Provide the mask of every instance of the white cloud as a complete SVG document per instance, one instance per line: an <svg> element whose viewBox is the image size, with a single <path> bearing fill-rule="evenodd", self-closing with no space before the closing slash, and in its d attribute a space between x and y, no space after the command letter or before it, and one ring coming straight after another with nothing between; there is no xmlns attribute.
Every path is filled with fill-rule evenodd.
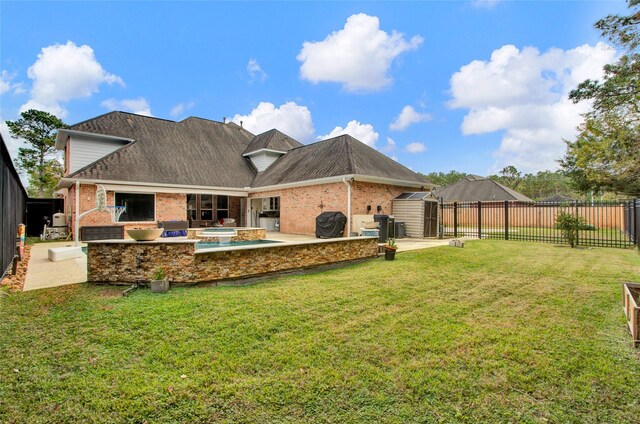
<svg viewBox="0 0 640 424"><path fill-rule="evenodd" d="M407 104L402 110L394 122L390 124L389 129L396 131L401 131L405 129L411 125L416 123L428 121L432 119L431 115L427 113L422 113L418 112L411 106Z"/></svg>
<svg viewBox="0 0 640 424"><path fill-rule="evenodd" d="M144 97L140 97L135 99L128 99L118 100L111 98L101 102L101 105L107 109L112 110L120 110L130 112L136 114L148 116L153 116L150 105Z"/></svg>
<svg viewBox="0 0 640 424"><path fill-rule="evenodd" d="M247 71L250 77L250 82L258 81L259 82L264 82L268 77L266 73L262 69L256 59L250 57L247 67Z"/></svg>
<svg viewBox="0 0 640 424"><path fill-rule="evenodd" d="M195 104L195 102L191 101L189 102L176 104L170 111L170 115L175 118L182 116L184 112L192 108Z"/></svg>
<svg viewBox="0 0 640 424"><path fill-rule="evenodd" d="M350 135L367 145L371 147L376 148L375 144L379 137L379 135L371 124L363 124L355 120L352 120L343 128L339 126L335 127L329 134L318 137L318 140L322 140L331 138L346 134Z"/></svg>
<svg viewBox="0 0 640 424"><path fill-rule="evenodd" d="M405 148L406 151L410 153L421 153L426 151L427 150L426 146L422 143L418 142L415 142L408 144Z"/></svg>
<svg viewBox="0 0 640 424"><path fill-rule="evenodd" d="M57 44L43 48L36 61L28 70L28 77L33 80L30 100L20 108L22 112L33 107L53 113L60 117L66 117L67 111L61 103L74 99L90 97L94 93L98 92L100 84L124 84L121 78L105 71L95 57L93 49L87 45L77 46L69 40L66 44Z"/></svg>
<svg viewBox="0 0 640 424"><path fill-rule="evenodd" d="M529 172L557 168L557 160L563 155L565 148L564 139L572 139L576 133L576 127L582 120L580 115L588 110L590 106L587 102L575 104L568 100L568 93L586 78L601 78L602 67L615 59L616 52L605 44L599 43L594 46L583 45L570 50L551 49L543 53L532 47L527 47L520 50L512 45L506 45L494 51L489 61L476 60L464 66L451 77L450 84L452 96L450 107L469 109L460 127L464 135L505 131L500 146L493 154L496 160L493 168L498 169L508 165L515 165L520 171Z"/></svg>
<svg viewBox="0 0 640 424"><path fill-rule="evenodd" d="M16 75L10 74L7 70L3 70L0 74L0 95L11 91L15 94L21 94L27 91L24 88L22 83L13 83L11 82Z"/></svg>
<svg viewBox="0 0 640 424"><path fill-rule="evenodd" d="M388 137L387 138L387 143L381 150L385 152L390 152L395 150L396 148L396 144L394 140L392 138Z"/></svg>
<svg viewBox="0 0 640 424"><path fill-rule="evenodd" d="M299 105L294 102L288 102L276 108L274 104L267 102L261 102L247 115L243 115L237 114L233 116L232 121L238 124L242 121L245 128L255 134L259 134L269 130L275 128L301 142L307 142L312 140L314 128L310 111L306 106Z"/></svg>
<svg viewBox="0 0 640 424"><path fill-rule="evenodd" d="M300 69L301 77L314 83L325 82L340 82L347 91L369 91L382 89L393 81L389 74L389 69L394 59L404 52L417 49L423 41L423 37L415 36L406 41L403 34L394 31L390 34L380 29L379 18L361 13L349 16L343 29L333 32L322 41L314 42L305 42L297 58L302 64Z"/></svg>

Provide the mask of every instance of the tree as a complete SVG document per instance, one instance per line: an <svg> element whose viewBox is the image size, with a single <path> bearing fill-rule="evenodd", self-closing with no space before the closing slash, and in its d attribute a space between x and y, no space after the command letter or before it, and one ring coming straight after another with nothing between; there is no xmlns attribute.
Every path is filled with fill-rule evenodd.
<svg viewBox="0 0 640 424"><path fill-rule="evenodd" d="M63 169L55 149L55 138L57 129L66 128L66 124L54 115L38 110L31 109L21 113L19 120L6 122L13 139L23 139L27 142L28 147L19 148L18 156L15 160L16 168L29 176L29 185L28 190L29 196L46 197L52 197L56 186L63 173Z"/></svg>
<svg viewBox="0 0 640 424"><path fill-rule="evenodd" d="M585 121L579 128L579 135L575 141L567 141L567 151L560 164L573 179L577 188L585 192L591 190L610 190L634 196L640 195L640 136L640 55L638 51L640 44L640 0L629 0L629 7L634 11L628 16L608 16L594 24L603 36L622 49L623 53L616 63L605 66L602 81L586 80L570 93L569 97L575 103L588 100L593 101L592 110L585 115Z"/></svg>
<svg viewBox="0 0 640 424"><path fill-rule="evenodd" d="M464 178L467 174L463 172L459 172L452 170L447 173L439 172L432 172L425 175L419 174L427 178L428 181L438 186L447 186L455 183Z"/></svg>

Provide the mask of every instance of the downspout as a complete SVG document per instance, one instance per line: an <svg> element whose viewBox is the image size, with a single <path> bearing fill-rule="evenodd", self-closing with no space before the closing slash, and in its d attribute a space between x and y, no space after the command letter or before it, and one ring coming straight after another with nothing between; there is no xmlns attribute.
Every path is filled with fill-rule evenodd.
<svg viewBox="0 0 640 424"><path fill-rule="evenodd" d="M74 239L74 243L76 247L80 245L79 238L79 210L80 202L79 198L80 194L80 181L76 179L75 188L75 216Z"/></svg>
<svg viewBox="0 0 640 424"><path fill-rule="evenodd" d="M343 177L342 181L347 187L347 197L348 195L347 204L347 238L350 238L351 234L351 183L347 181L346 177Z"/></svg>

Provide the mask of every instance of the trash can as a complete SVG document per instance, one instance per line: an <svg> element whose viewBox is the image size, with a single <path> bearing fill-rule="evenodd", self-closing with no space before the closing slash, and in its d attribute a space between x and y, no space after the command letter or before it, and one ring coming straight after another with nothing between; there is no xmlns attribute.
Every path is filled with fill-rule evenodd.
<svg viewBox="0 0 640 424"><path fill-rule="evenodd" d="M389 233L388 229L389 223L389 215L375 214L374 217L374 221L379 223L379 242L383 243L386 242L389 237Z"/></svg>
<svg viewBox="0 0 640 424"><path fill-rule="evenodd" d="M395 238L405 238L406 236L406 225L404 221L395 221Z"/></svg>

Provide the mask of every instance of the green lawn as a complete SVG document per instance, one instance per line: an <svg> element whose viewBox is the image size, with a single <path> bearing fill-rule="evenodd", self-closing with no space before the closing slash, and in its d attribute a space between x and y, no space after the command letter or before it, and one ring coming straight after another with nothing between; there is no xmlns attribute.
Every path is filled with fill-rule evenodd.
<svg viewBox="0 0 640 424"><path fill-rule="evenodd" d="M444 247L398 254L394 263L379 259L323 273L282 278L246 287L172 289L166 296L139 290L126 298L119 296L124 288L79 286L0 296L0 422L280 422L284 421L349 422L636 422L640 421L640 350L633 350L622 312L620 281L640 279L640 256L637 251L617 249L571 249L547 244L483 240L467 242L464 249Z"/></svg>

